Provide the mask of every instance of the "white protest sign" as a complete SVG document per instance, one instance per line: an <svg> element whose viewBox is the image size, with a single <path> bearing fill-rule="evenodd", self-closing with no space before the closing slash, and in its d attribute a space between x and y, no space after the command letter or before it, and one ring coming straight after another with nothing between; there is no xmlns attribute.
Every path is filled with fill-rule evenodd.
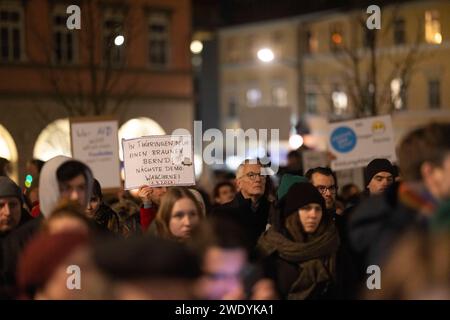
<svg viewBox="0 0 450 320"><path fill-rule="evenodd" d="M388 115L334 123L330 123L329 128L329 136L328 143L330 152L336 157L331 163L331 168L336 171L366 166L372 160L376 158L385 158L392 162L396 161L394 137L391 117Z"/></svg>
<svg viewBox="0 0 450 320"><path fill-rule="evenodd" d="M125 190L138 188L143 185L147 185L155 187L160 186L179 186L194 185L195 181L192 138L190 135L160 135L156 136L150 136L127 140L123 139L122 141L125 176Z"/></svg>
<svg viewBox="0 0 450 320"><path fill-rule="evenodd" d="M113 189L121 187L119 154L118 135L118 121L113 119L108 119L100 118L80 118L70 119L71 137L71 146L73 158L82 161L90 167L95 177L100 183L103 189Z"/></svg>
<svg viewBox="0 0 450 320"><path fill-rule="evenodd" d="M306 172L310 169L318 167L328 167L329 165L329 157L327 152L318 151L312 150L304 150L306 151L302 151L303 167L304 172Z"/></svg>

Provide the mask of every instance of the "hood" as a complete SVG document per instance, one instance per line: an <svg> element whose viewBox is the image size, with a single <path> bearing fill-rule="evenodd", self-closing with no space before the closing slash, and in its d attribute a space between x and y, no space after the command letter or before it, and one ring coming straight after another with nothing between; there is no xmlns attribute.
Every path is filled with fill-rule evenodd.
<svg viewBox="0 0 450 320"><path fill-rule="evenodd" d="M41 171L39 181L39 193L40 209L44 217L47 218L55 208L59 202L60 198L60 191L56 173L60 166L69 161L79 161L72 158L64 156L56 156L46 162ZM93 176L91 171L85 164L86 168L87 185L86 192L86 201L89 200L92 192L93 182ZM85 206L87 206L86 202Z"/></svg>

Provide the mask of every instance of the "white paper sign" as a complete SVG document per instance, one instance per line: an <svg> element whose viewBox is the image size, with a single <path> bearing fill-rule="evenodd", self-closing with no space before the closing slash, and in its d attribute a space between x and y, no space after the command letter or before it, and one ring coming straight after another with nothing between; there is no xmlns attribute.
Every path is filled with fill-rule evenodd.
<svg viewBox="0 0 450 320"><path fill-rule="evenodd" d="M329 157L327 152L318 151L312 150L304 150L306 151L302 151L303 165L303 169L305 173L306 172L310 169L318 167L328 167L329 165Z"/></svg>
<svg viewBox="0 0 450 320"><path fill-rule="evenodd" d="M336 171L341 170L366 166L372 160L376 158L385 158L392 162L396 161L395 145L391 117L388 115L335 123L330 123L329 128L329 136L328 143L330 152L337 158L331 162L331 168Z"/></svg>
<svg viewBox="0 0 450 320"><path fill-rule="evenodd" d="M160 186L178 186L195 185L195 180L192 141L191 135L160 135L156 136L150 136L127 140L123 139L122 144L124 157L125 185L126 190L138 188L143 185L147 185L155 187Z"/></svg>
<svg viewBox="0 0 450 320"><path fill-rule="evenodd" d="M117 120L110 120L88 121L85 122L81 119L71 122L71 140L72 154L73 158L82 161L90 167L95 177L104 189L121 187L118 138L118 124Z"/></svg>

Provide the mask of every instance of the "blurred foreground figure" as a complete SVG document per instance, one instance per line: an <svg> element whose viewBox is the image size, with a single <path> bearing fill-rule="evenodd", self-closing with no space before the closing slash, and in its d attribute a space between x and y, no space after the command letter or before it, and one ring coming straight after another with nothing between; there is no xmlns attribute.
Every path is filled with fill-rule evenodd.
<svg viewBox="0 0 450 320"><path fill-rule="evenodd" d="M94 248L94 260L102 274L110 280L110 299L128 300L133 299L144 300L194 299L198 277L200 276L200 265L197 256L186 247L173 241L149 236L124 240L114 240L99 244Z"/></svg>
<svg viewBox="0 0 450 320"><path fill-rule="evenodd" d="M399 238L412 227L429 233L431 222L438 208L442 203L450 198L450 124L430 124L414 130L405 136L398 148L399 167L402 174L402 181L394 183L382 194L365 199L355 210L350 223L349 235L354 252L359 259L359 272L361 285L365 286L366 271L368 266L382 264Z"/></svg>
<svg viewBox="0 0 450 320"><path fill-rule="evenodd" d="M249 256L246 238L239 226L228 219L215 217L204 221L194 230L191 245L197 251L201 258L202 268L203 273L198 286L197 295L202 299L225 300L250 299L257 300L263 300L276 299L277 295L274 284L272 280L264 276L263 270L257 266L250 265L248 258Z"/></svg>
<svg viewBox="0 0 450 320"><path fill-rule="evenodd" d="M432 300L450 300L450 233L443 233L430 235L412 232L401 239L393 250L385 265L381 267L382 277L381 289L368 291L365 298L372 299Z"/></svg>
<svg viewBox="0 0 450 320"><path fill-rule="evenodd" d="M88 276L90 268L80 258L74 259L72 254L79 248L84 247L88 244L88 235L77 232L59 232L61 233L51 234L42 233L33 239L25 249L20 258L17 272L19 292L18 298L25 299L75 299L94 298L94 291L87 293L89 286L84 286L90 277ZM76 266L80 268L80 285L83 290L70 290L67 285L70 274L68 271L69 266ZM101 296L96 296L95 298L101 298Z"/></svg>

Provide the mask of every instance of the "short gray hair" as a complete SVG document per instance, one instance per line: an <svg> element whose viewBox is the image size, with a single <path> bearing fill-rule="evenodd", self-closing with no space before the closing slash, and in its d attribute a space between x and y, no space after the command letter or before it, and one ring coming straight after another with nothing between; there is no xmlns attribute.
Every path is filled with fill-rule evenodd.
<svg viewBox="0 0 450 320"><path fill-rule="evenodd" d="M258 159L246 159L239 165L236 171L236 179L242 178L245 165L252 164L256 164L261 166L261 167L263 166L260 160Z"/></svg>

